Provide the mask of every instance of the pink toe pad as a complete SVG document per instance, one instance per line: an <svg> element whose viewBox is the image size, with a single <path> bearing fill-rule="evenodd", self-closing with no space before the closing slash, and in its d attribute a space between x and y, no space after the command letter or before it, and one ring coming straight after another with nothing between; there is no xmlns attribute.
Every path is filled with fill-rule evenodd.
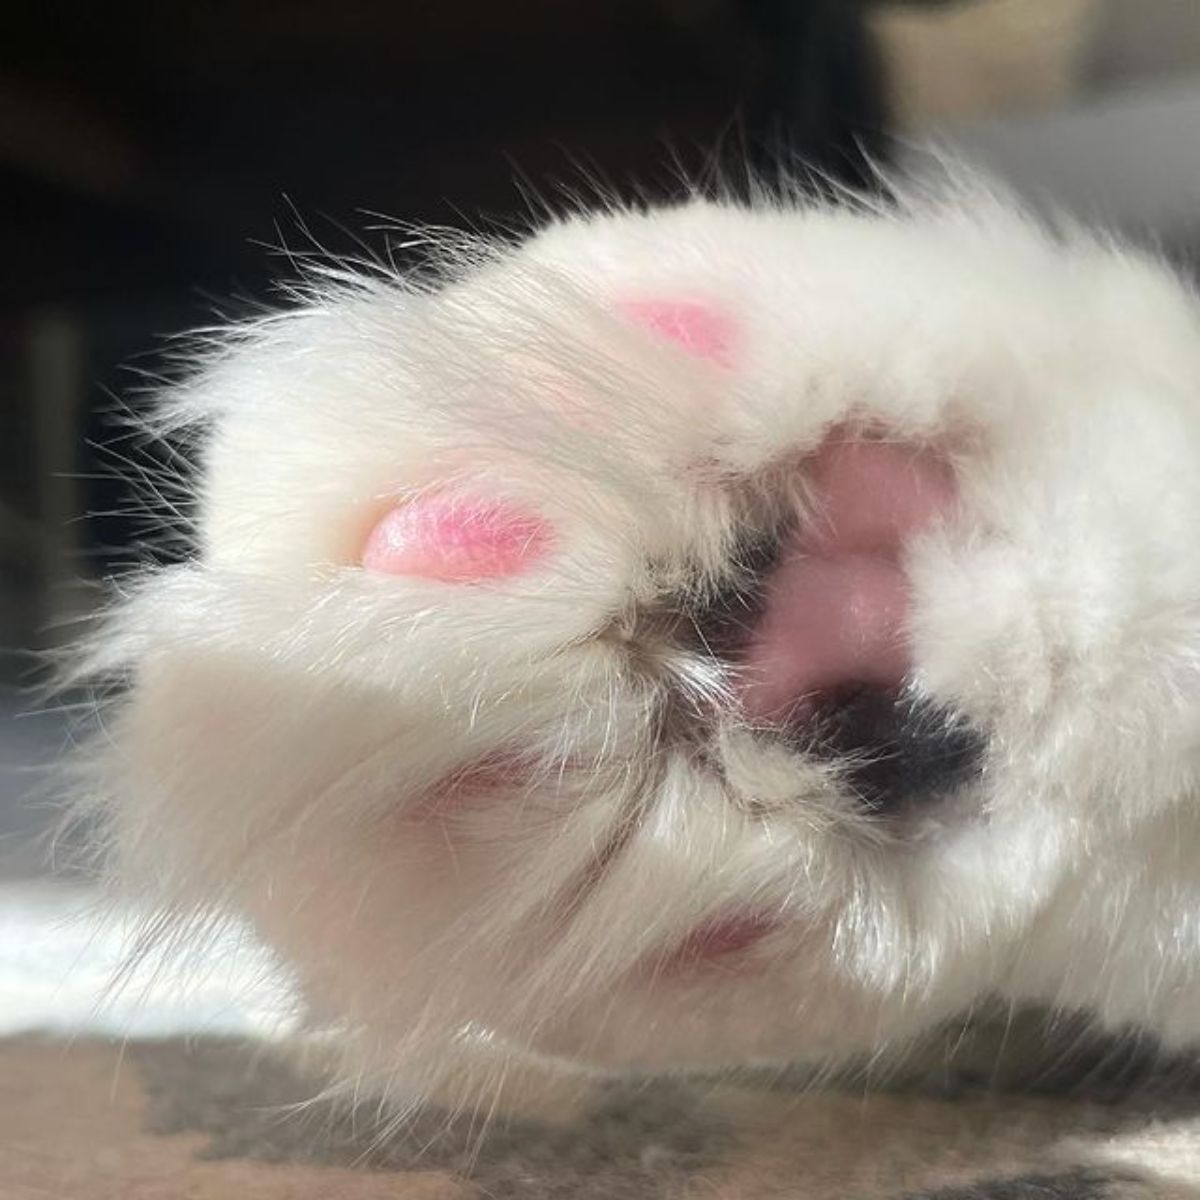
<svg viewBox="0 0 1200 1200"><path fill-rule="evenodd" d="M952 512L956 499L956 484L948 462L929 448L839 435L833 435L809 463L818 509L815 524L791 533L767 582L764 607L745 655L742 703L749 716L770 721L803 715L823 695L835 695L863 685L898 692L912 666L907 634L911 592L903 558L909 540Z"/></svg>
<svg viewBox="0 0 1200 1200"><path fill-rule="evenodd" d="M396 505L379 520L368 535L360 560L366 569L389 574L411 575L448 582L473 582L518 574L544 553L552 540L547 522L504 501L461 495L435 495Z"/></svg>
<svg viewBox="0 0 1200 1200"><path fill-rule="evenodd" d="M626 300L619 303L619 310L635 324L673 343L686 352L724 367L732 366L736 329L730 318L717 309L699 302L683 300Z"/></svg>

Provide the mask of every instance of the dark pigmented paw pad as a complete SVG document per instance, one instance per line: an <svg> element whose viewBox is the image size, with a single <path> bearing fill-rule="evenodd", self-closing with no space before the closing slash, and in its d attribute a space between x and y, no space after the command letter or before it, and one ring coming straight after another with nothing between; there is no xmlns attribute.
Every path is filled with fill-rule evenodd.
<svg viewBox="0 0 1200 1200"><path fill-rule="evenodd" d="M809 727L812 753L840 764L843 776L870 812L894 813L913 803L935 800L965 785L981 771L986 744L983 733L930 701L864 687L826 700Z"/></svg>

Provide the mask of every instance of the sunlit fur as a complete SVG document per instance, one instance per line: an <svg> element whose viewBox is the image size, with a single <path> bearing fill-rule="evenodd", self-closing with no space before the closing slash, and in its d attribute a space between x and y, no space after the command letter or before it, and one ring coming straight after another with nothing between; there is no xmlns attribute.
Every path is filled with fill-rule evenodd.
<svg viewBox="0 0 1200 1200"><path fill-rule="evenodd" d="M1200 310L1185 284L1151 257L1070 227L1044 228L991 186L961 176L938 189L901 185L880 203L712 202L559 219L517 248L463 239L440 272L407 280L386 271L310 279L299 305L212 337L194 372L162 397L156 430L199 454L195 556L128 581L82 672L120 686L86 765L85 807L101 810L117 879L165 915L150 930L186 938L229 911L246 917L295 973L316 1022L339 1029L349 1073L412 1100L478 1060L491 1072L528 1051L619 1069L833 1060L890 1046L988 996L1084 1009L1105 1025L1145 1024L1175 1043L1200 1036ZM895 820L866 813L835 769L745 727L726 667L665 633L661 613L732 581L745 522L804 504L803 461L830 429L852 422L946 454L959 481L957 510L908 546L914 691L987 732L983 773L956 796ZM372 522L395 500L454 485L540 513L556 529L555 551L527 573L474 586L366 572L355 561ZM729 313L743 338L730 367L702 360L622 318L620 302L659 295L693 298ZM770 920L774 931L735 960L680 965L676 951L695 928L736 913Z"/></svg>

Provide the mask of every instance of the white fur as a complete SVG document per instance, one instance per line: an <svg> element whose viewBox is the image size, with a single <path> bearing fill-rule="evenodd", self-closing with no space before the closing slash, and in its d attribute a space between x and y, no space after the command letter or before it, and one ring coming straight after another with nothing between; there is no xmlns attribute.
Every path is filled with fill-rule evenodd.
<svg viewBox="0 0 1200 1200"><path fill-rule="evenodd" d="M227 909L246 915L293 966L315 1013L344 1027L352 1068L415 1097L479 1052L493 1064L529 1050L602 1065L648 1067L836 1058L888 1046L991 995L1089 1010L1104 1024L1144 1023L1176 1043L1200 1037L1200 308L1180 280L1151 258L1075 230L1049 232L985 186L968 180L937 194L900 191L895 206L709 203L563 219L515 250L476 244L434 285L379 275L325 282L298 308L233 331L164 402L163 425L203 444L196 559L134 582L95 650L91 670L129 680L90 775L110 822L118 872L190 929ZM861 812L834 774L745 730L719 666L663 643L654 662L635 661L639 614L669 590L699 589L727 575L735 524L756 506L781 503L778 475L847 416L874 421L903 438L952 446L961 510L910 546L915 687L988 731L984 775L955 804L899 829ZM366 574L353 560L382 499L413 494L452 478L538 510L558 529L555 553L535 571L484 587ZM621 320L616 299L695 296L732 313L745 337L735 369L724 372ZM662 975L639 969L708 918L746 909L779 917L783 926L749 954L754 969ZM414 811L423 790L519 739L538 769L505 796L433 820ZM669 689L707 712L721 775L662 732L657 717Z"/></svg>

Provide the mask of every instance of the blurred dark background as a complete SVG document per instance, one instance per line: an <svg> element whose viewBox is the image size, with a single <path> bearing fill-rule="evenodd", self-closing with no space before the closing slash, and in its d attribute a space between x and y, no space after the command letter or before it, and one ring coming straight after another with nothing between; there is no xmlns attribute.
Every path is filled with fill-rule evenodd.
<svg viewBox="0 0 1200 1200"><path fill-rule="evenodd" d="M0 534L0 862L20 786L5 785L5 772L46 754L55 730L5 717L23 706L10 687L94 605L99 589L83 585L135 558L139 528L124 512L128 484L113 476L118 460L94 448L110 438L114 394L136 408L143 374L157 371L164 336L272 298L272 282L290 272L283 246L353 252L357 236L383 250L378 214L406 222L510 228L528 221L530 195L680 195L686 179L744 181L748 170L771 176L778 168L862 185L866 161L902 158L931 131L1030 190L1135 227L1188 251L1200 189L1200 5L1194 0L448 0L216 0L210 3L104 0L78 5L9 2L0 15Z"/></svg>
<svg viewBox="0 0 1200 1200"><path fill-rule="evenodd" d="M36 643L51 589L77 570L100 574L128 559L135 526L121 514L124 487L88 444L105 440L105 388L137 404L136 370L152 370L159 337L269 296L271 278L290 270L278 247L355 252L355 235L380 248L374 213L418 223L512 225L531 194L609 190L670 196L725 157L729 166L748 157L761 170L792 152L844 179L861 178L861 150L881 129L880 100L856 6L843 0L718 0L714 3L427 2L158 4L125 0L57 12L47 4L22 9L5 47L2 190L12 211L3 233L4 285L3 510L15 539L40 541L42 555L9 547L5 562L14 574L39 573L42 578L8 579L2 625L23 645ZM47 542L48 526L83 513L91 519Z"/></svg>

